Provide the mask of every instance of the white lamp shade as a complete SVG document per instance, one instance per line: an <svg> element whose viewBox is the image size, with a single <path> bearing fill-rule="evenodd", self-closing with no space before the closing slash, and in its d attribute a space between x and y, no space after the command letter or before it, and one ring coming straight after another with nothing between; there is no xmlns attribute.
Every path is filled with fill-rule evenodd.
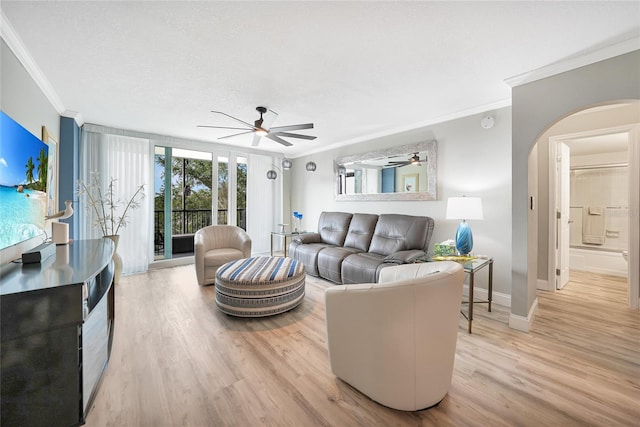
<svg viewBox="0 0 640 427"><path fill-rule="evenodd" d="M446 219L480 220L483 220L483 214L481 198L477 197L450 197L447 204Z"/></svg>

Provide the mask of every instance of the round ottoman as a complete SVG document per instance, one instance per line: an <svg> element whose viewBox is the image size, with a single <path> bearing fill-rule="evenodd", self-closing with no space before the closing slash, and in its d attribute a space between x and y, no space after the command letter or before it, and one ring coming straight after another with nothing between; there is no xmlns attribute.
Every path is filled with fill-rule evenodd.
<svg viewBox="0 0 640 427"><path fill-rule="evenodd" d="M221 311L230 315L244 317L263 317L277 314L290 310L302 302L305 291L305 274L303 264L291 258L262 256L236 260L223 265L217 270L215 280L216 304Z"/></svg>

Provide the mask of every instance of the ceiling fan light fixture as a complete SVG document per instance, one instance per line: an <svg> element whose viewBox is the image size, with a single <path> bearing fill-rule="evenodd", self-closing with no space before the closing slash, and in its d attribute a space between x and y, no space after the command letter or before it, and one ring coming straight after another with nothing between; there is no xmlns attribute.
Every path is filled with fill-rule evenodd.
<svg viewBox="0 0 640 427"><path fill-rule="evenodd" d="M265 137L282 145L289 146L293 144L282 137L310 140L315 140L315 136L293 133L290 131L313 129L313 123L280 126L272 127L271 123L277 115L273 110L270 110L265 107L260 106L255 109L260 113L260 118L254 121L254 125L235 117L221 111L211 111L212 113L222 115L235 121L242 124L243 127L218 126L214 125L198 125L198 127L202 127L218 129L225 129L238 130L243 132L237 133L220 137L217 139L224 139L238 136L253 133L253 139L252 146L258 146L261 138ZM268 112L272 115L266 119L262 116Z"/></svg>

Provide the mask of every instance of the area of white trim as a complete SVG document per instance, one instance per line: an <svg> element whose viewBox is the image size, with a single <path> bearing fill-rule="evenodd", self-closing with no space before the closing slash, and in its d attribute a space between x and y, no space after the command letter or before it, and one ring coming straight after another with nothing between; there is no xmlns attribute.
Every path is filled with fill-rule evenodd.
<svg viewBox="0 0 640 427"><path fill-rule="evenodd" d="M536 298L533 303L528 313L527 317L525 317L511 313L509 317L509 327L523 332L529 332L533 323L538 306L538 299Z"/></svg>
<svg viewBox="0 0 640 427"><path fill-rule="evenodd" d="M194 264L195 260L195 256L184 256L186 257L172 258L173 259L160 260L149 263L148 270L159 269L186 265L190 264Z"/></svg>
<svg viewBox="0 0 640 427"><path fill-rule="evenodd" d="M630 224L637 224L631 227L630 233L628 261L628 274L629 292L628 296L629 306L636 310L640 308L640 227L638 227L638 217L640 217L640 192L637 187L629 192L630 219ZM630 183L636 183L640 182L640 124L637 124L630 129L629 136L629 159Z"/></svg>
<svg viewBox="0 0 640 427"><path fill-rule="evenodd" d="M555 75L571 70L598 62L631 52L640 49L640 38L637 37L618 43L578 56L568 58L535 70L530 71L504 80L512 88Z"/></svg>
<svg viewBox="0 0 640 427"><path fill-rule="evenodd" d="M537 289L540 290L551 290L549 286L549 281L547 280L541 279L537 279Z"/></svg>
<svg viewBox="0 0 640 427"><path fill-rule="evenodd" d="M46 77L24 45L24 44L9 22L4 13L0 9L0 34L20 62L25 68L28 73L44 94L56 111L61 114L66 110L60 98Z"/></svg>
<svg viewBox="0 0 640 427"><path fill-rule="evenodd" d="M61 116L74 119L74 120L80 128L84 125L84 120L81 114L81 113L75 111L69 110L65 110L65 111L61 113Z"/></svg>

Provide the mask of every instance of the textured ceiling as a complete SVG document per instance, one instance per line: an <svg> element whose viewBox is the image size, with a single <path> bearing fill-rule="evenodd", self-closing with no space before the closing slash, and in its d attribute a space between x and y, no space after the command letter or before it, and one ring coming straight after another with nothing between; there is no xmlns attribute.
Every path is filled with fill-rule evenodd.
<svg viewBox="0 0 640 427"><path fill-rule="evenodd" d="M313 122L316 129L300 132L319 137L314 141L292 140L295 146L287 148L263 138L259 148L294 156L395 131L413 128L452 117L510 104L510 89L505 79L640 36L640 2L210 2L81 2L1 1L2 12L67 109L81 113L85 122L212 142L231 131L196 128L197 124L234 126L238 124L214 115L209 110L220 110L252 123L258 116L254 108L261 104L280 113L273 126ZM249 147L251 135L219 141L235 146Z"/></svg>

